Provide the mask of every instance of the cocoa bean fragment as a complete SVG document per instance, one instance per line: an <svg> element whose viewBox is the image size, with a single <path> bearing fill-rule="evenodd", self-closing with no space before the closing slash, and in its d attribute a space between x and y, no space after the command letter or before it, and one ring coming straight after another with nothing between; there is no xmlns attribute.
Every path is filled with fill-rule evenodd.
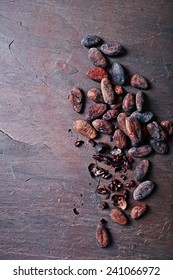
<svg viewBox="0 0 173 280"><path fill-rule="evenodd" d="M116 43L112 44L108 44L106 43L102 45L101 46L100 48L103 53L109 56L117 56L121 54L123 50L123 46L119 44Z"/></svg>
<svg viewBox="0 0 173 280"><path fill-rule="evenodd" d="M75 87L70 91L72 92L68 95L70 96L68 97L71 104L75 112L76 111L78 113L80 113L82 111L83 103L83 92L80 88L76 87Z"/></svg>
<svg viewBox="0 0 173 280"><path fill-rule="evenodd" d="M147 205L145 204L140 204L142 205L137 205L133 206L131 210L130 215L132 219L137 219L141 217L146 211L147 209Z"/></svg>
<svg viewBox="0 0 173 280"><path fill-rule="evenodd" d="M160 125L166 133L166 134L170 136L173 135L173 124L168 120L164 120L160 122Z"/></svg>
<svg viewBox="0 0 173 280"><path fill-rule="evenodd" d="M99 132L106 134L112 134L114 129L112 125L112 124L105 120L97 119L92 122L92 126Z"/></svg>
<svg viewBox="0 0 173 280"><path fill-rule="evenodd" d="M122 103L122 107L125 112L129 113L135 110L136 106L135 108L135 95L132 93L128 93L124 98Z"/></svg>
<svg viewBox="0 0 173 280"><path fill-rule="evenodd" d="M104 114L107 110L107 105L105 104L101 103L99 104L95 104L90 106L89 108L88 115L87 113L86 119L87 121L91 121L98 118Z"/></svg>
<svg viewBox="0 0 173 280"><path fill-rule="evenodd" d="M119 112L120 111L111 109L109 110L103 114L102 118L105 120L108 120L106 121L116 119L119 113Z"/></svg>
<svg viewBox="0 0 173 280"><path fill-rule="evenodd" d="M127 202L124 197L124 195L120 194L115 194L112 196L113 204L113 205L123 210L125 210L127 207Z"/></svg>
<svg viewBox="0 0 173 280"><path fill-rule="evenodd" d="M111 66L111 70L112 78L115 83L119 85L124 85L126 80L125 76L125 72L123 66L120 64L116 62L113 62Z"/></svg>
<svg viewBox="0 0 173 280"><path fill-rule="evenodd" d="M97 103L104 103L103 95L102 94L101 89L97 88L92 88L88 91L87 96L88 98Z"/></svg>
<svg viewBox="0 0 173 280"><path fill-rule="evenodd" d="M85 36L81 41L81 44L86 47L92 47L97 45L103 42L102 41L102 40L99 36L95 35L89 35Z"/></svg>
<svg viewBox="0 0 173 280"><path fill-rule="evenodd" d="M114 142L116 147L120 149L123 149L127 147L128 141L127 137L123 132L122 130L118 129L116 130L115 131L113 136L113 140Z"/></svg>
<svg viewBox="0 0 173 280"><path fill-rule="evenodd" d="M97 137L97 132L87 121L83 120L76 120L73 124L74 129L84 136L88 138L93 139Z"/></svg>
<svg viewBox="0 0 173 280"><path fill-rule="evenodd" d="M89 48L88 56L89 60L96 66L99 67L103 67L104 69L107 65L107 61L104 55L96 48L91 48L90 50Z"/></svg>
<svg viewBox="0 0 173 280"><path fill-rule="evenodd" d="M148 81L141 75L136 74L132 76L130 82L131 86L139 89L147 89L148 87Z"/></svg>
<svg viewBox="0 0 173 280"><path fill-rule="evenodd" d="M141 200L145 198L147 196L152 192L154 188L154 184L153 182L148 180L149 181L145 181L139 184L136 188L133 193L133 196L134 200Z"/></svg>
<svg viewBox="0 0 173 280"><path fill-rule="evenodd" d="M117 123L119 128L127 135L128 135L128 133L126 127L126 120L127 116L126 113L123 112L121 113L117 116Z"/></svg>
<svg viewBox="0 0 173 280"><path fill-rule="evenodd" d="M167 154L168 152L168 147L166 143L164 142L157 141L153 139L151 139L150 142L150 144L154 151L156 151L156 153L161 154Z"/></svg>
<svg viewBox="0 0 173 280"><path fill-rule="evenodd" d="M128 222L127 218L123 212L117 208L113 208L110 213L110 216L113 222L114 220L114 222L122 225L126 225Z"/></svg>
<svg viewBox="0 0 173 280"><path fill-rule="evenodd" d="M107 143L99 142L97 144L96 142L95 149L95 150L97 154L105 155L109 153L111 149L111 148Z"/></svg>
<svg viewBox="0 0 173 280"><path fill-rule="evenodd" d="M133 146L139 146L142 141L142 131L141 126L139 122L136 118L132 117L127 117L125 121L126 128L128 135L129 139L130 138L132 145Z"/></svg>
<svg viewBox="0 0 173 280"><path fill-rule="evenodd" d="M144 110L145 102L145 96L143 92L142 91L138 91L136 94L136 107L138 112L142 112Z"/></svg>
<svg viewBox="0 0 173 280"><path fill-rule="evenodd" d="M100 67L92 67L94 68L90 68L86 74L87 77L95 81L100 82L102 82L100 81L104 78L108 78L108 74L105 69L104 69Z"/></svg>
<svg viewBox="0 0 173 280"><path fill-rule="evenodd" d="M147 124L146 129L150 137L157 141L162 141L166 140L167 136L166 134L160 125L155 121L154 121L151 123Z"/></svg>
<svg viewBox="0 0 173 280"><path fill-rule="evenodd" d="M143 145L139 147L133 147L128 150L128 154L132 157L137 157L139 158L144 157L150 154L152 150L152 147L149 145Z"/></svg>
<svg viewBox="0 0 173 280"><path fill-rule="evenodd" d="M105 101L105 103L109 104L113 104L115 100L115 93L112 85L109 79L107 78L103 78L101 81L101 89L104 101Z"/></svg>
<svg viewBox="0 0 173 280"><path fill-rule="evenodd" d="M96 238L98 245L102 248L106 248L110 243L110 238L107 230L103 223L100 222L97 227L96 232Z"/></svg>
<svg viewBox="0 0 173 280"><path fill-rule="evenodd" d="M145 178L148 172L149 168L149 161L147 159L143 159L145 160L140 161L136 167L134 171L134 176L135 180L139 181L143 181Z"/></svg>

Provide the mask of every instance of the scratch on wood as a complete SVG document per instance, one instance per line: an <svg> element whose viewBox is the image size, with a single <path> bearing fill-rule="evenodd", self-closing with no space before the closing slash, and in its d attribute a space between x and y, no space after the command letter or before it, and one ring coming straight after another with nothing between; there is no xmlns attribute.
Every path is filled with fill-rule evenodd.
<svg viewBox="0 0 173 280"><path fill-rule="evenodd" d="M9 44L8 46L10 50L11 49L11 45L15 42L14 41L13 39Z"/></svg>

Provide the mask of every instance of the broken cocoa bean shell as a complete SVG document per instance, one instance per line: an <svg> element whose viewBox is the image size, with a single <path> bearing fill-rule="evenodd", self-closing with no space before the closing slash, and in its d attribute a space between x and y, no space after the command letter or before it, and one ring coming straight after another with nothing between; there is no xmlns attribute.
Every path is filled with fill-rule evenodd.
<svg viewBox="0 0 173 280"><path fill-rule="evenodd" d="M112 196L113 203L114 205L115 206L123 210L125 210L127 207L127 202L124 197L123 195L115 194Z"/></svg>
<svg viewBox="0 0 173 280"><path fill-rule="evenodd" d="M135 96L133 93L128 93L124 98L122 103L122 107L125 112L129 113L135 110L136 109Z"/></svg>
<svg viewBox="0 0 173 280"><path fill-rule="evenodd" d="M126 128L128 135L129 139L130 138L132 145L133 146L139 146L142 141L142 130L141 126L139 122L136 118L129 116L131 117L127 117L125 121Z"/></svg>
<svg viewBox="0 0 173 280"><path fill-rule="evenodd" d="M160 122L160 125L166 133L166 134L170 136L173 135L173 123L172 125L171 121L167 120L164 120Z"/></svg>
<svg viewBox="0 0 173 280"><path fill-rule="evenodd" d="M123 212L119 209L117 208L113 208L110 213L110 216L113 222L114 220L114 222L122 225L126 225L128 222L127 218Z"/></svg>
<svg viewBox="0 0 173 280"><path fill-rule="evenodd" d="M151 139L150 142L150 144L154 151L159 154L167 154L168 152L168 147L166 143L164 142L157 141L153 139Z"/></svg>
<svg viewBox="0 0 173 280"><path fill-rule="evenodd" d="M91 121L100 117L107 111L107 105L102 103L98 103L100 104L94 104L89 107L88 113L86 117L87 122L88 121Z"/></svg>
<svg viewBox="0 0 173 280"><path fill-rule="evenodd" d="M166 134L160 125L155 121L154 121L151 123L147 124L146 129L150 137L157 141L163 141L167 139L167 135Z"/></svg>
<svg viewBox="0 0 173 280"><path fill-rule="evenodd" d="M102 94L101 89L97 88L92 88L88 91L87 96L88 98L97 103L104 103L103 95Z"/></svg>
<svg viewBox="0 0 173 280"><path fill-rule="evenodd" d="M131 210L130 215L132 219L137 219L141 217L146 211L147 209L147 205L145 204L140 204L142 205L137 205L133 206Z"/></svg>
<svg viewBox="0 0 173 280"><path fill-rule="evenodd" d="M119 111L115 109L109 109L111 110L106 110L108 111L104 113L102 117L103 119L108 121L111 120L116 119L119 113Z"/></svg>
<svg viewBox="0 0 173 280"><path fill-rule="evenodd" d="M90 48L88 52L88 57L91 62L97 67L100 67L105 68L107 65L107 59L105 57L102 52L101 52L96 48Z"/></svg>
<svg viewBox="0 0 173 280"><path fill-rule="evenodd" d="M113 140L114 142L116 147L120 149L123 149L127 147L128 141L127 137L123 132L122 130L118 129L116 130L115 131L113 136Z"/></svg>
<svg viewBox="0 0 173 280"><path fill-rule="evenodd" d="M97 119L92 122L92 126L99 132L106 134L112 134L114 130L114 129L112 125L112 124L105 120Z"/></svg>
<svg viewBox="0 0 173 280"><path fill-rule="evenodd" d="M102 82L100 81L104 78L108 78L108 74L105 69L104 69L100 67L95 67L91 68L87 71L86 76L91 79L98 82Z"/></svg>
<svg viewBox="0 0 173 280"><path fill-rule="evenodd" d="M77 121L73 122L73 125L74 129L84 136L88 138L93 139L97 137L97 132L87 121L83 120L75 120Z"/></svg>
<svg viewBox="0 0 173 280"><path fill-rule="evenodd" d="M111 150L111 148L107 143L99 142L97 144L96 142L95 149L96 153L98 154L105 155L109 153Z"/></svg>
<svg viewBox="0 0 173 280"><path fill-rule="evenodd" d="M141 200L148 196L153 190L154 188L154 184L153 182L148 180L149 181L145 181L139 184L136 188L133 193L133 196L134 200Z"/></svg>
<svg viewBox="0 0 173 280"><path fill-rule="evenodd" d="M69 98L69 100L75 112L76 111L78 113L80 113L82 111L83 103L83 92L80 88L76 87L74 87L71 91L68 98Z"/></svg>
<svg viewBox="0 0 173 280"><path fill-rule="evenodd" d="M130 82L131 86L139 89L147 89L148 87L148 82L142 75L136 74L132 76Z"/></svg>
<svg viewBox="0 0 173 280"><path fill-rule="evenodd" d="M144 157L148 155L152 152L152 147L149 145L143 145L139 147L133 147L128 150L128 154L132 157L137 157L139 158Z"/></svg>
<svg viewBox="0 0 173 280"><path fill-rule="evenodd" d="M97 227L96 232L96 238L98 245L102 248L106 248L110 243L110 238L107 230L103 223L100 222Z"/></svg>
<svg viewBox="0 0 173 280"><path fill-rule="evenodd" d="M134 171L134 176L135 180L139 181L143 181L145 178L148 172L149 168L149 161L147 159L143 159L145 160L140 161L136 167Z"/></svg>
<svg viewBox="0 0 173 280"><path fill-rule="evenodd" d="M101 89L104 101L105 101L105 103L109 104L113 104L115 100L115 93L112 85L109 79L107 78L103 78L101 81Z"/></svg>

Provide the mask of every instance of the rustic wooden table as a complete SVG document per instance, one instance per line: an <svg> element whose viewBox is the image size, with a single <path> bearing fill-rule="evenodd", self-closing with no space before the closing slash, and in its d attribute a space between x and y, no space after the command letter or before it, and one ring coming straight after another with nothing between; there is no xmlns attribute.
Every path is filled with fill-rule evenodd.
<svg viewBox="0 0 173 280"><path fill-rule="evenodd" d="M172 138L169 142L170 151L167 156L156 155L149 156L152 163L152 171L149 177L156 183L157 189L145 202L151 207L145 217L126 226L119 226L111 222L107 211L102 211L99 206L100 197L95 194L96 183L90 176L87 168L92 160L93 149L84 138L79 136L75 131L68 132L72 127L72 122L80 117L71 109L67 98L70 91L76 84L86 91L97 84L86 78L85 73L91 65L87 57L87 51L80 43L82 37L88 34L98 34L107 42L113 41L122 43L127 50L127 54L117 59L132 73L139 73L147 77L151 83L151 89L147 91L150 107L159 120L166 119L173 121L172 109L173 105L172 91L173 91L172 45L173 33L173 1L165 0L128 1L108 0L87 1L73 0L17 0L10 1L0 0L0 51L1 55L0 72L0 230L0 259L173 259L173 236L172 232L173 200L173 193L172 189L173 181L173 157ZM113 240L112 245L106 249L102 249L97 246L95 238L96 226L101 218L105 218ZM74 143L78 137L85 140L85 144L80 148L76 148ZM73 211L74 207L79 211L77 216Z"/></svg>

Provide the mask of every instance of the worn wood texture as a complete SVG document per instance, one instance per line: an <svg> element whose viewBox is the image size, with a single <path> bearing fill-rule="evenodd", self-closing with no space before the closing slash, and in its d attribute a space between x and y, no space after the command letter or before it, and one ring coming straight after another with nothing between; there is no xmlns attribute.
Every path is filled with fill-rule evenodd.
<svg viewBox="0 0 173 280"><path fill-rule="evenodd" d="M0 230L0 259L173 259L173 220L173 193L172 189L173 173L172 140L168 141L170 149L168 156L154 155L150 157L152 164L152 172L149 177L158 185L156 191L145 200L150 209L145 217L126 226L119 226L110 221L107 211L102 211L99 206L100 197L95 194L96 182L90 178L87 167L92 160L93 149L87 142L80 148L75 148L74 143L79 136L75 131L69 132L72 127L72 122L80 117L71 108L68 101L68 94L71 88L77 85L83 88L85 92L97 84L86 78L85 73L91 65L87 57L87 51L80 43L81 38L87 34L98 34L107 42L113 41L122 43L127 50L127 54L117 59L132 73L139 73L147 77L151 83L151 89L147 91L150 108L159 120L166 119L173 121L173 100L172 96L173 90L172 46L173 34L173 1L165 0L127 1L109 0L105 1L55 0L17 0L10 1L0 0L0 51L1 55L0 72ZM113 241L112 245L106 249L102 249L97 246L95 238L96 226L101 218L106 218ZM79 215L75 215L73 211L75 207L79 211Z"/></svg>

